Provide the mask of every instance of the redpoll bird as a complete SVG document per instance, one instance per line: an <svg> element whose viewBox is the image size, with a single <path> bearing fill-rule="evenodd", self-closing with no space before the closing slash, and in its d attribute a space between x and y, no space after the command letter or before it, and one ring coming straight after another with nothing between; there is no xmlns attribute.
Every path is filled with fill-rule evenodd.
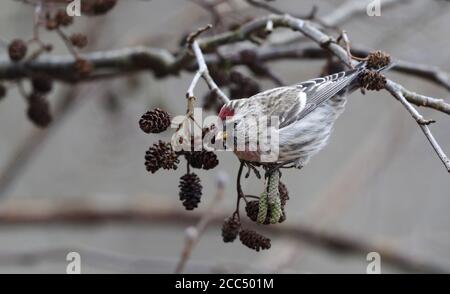
<svg viewBox="0 0 450 294"><path fill-rule="evenodd" d="M231 124L234 137L234 143L236 146L236 137L243 136L245 144L245 150L234 150L235 154L243 161L261 163L267 162L263 155L267 152L260 149L261 144L256 144L257 147L252 150L248 148L252 137L260 138L261 127L255 131L249 130L248 124L249 118L276 117L279 123L276 132L278 148L276 158L267 161L283 167L290 166L300 168L304 166L312 156L321 150L327 144L334 122L343 111L346 103L346 96L360 87L358 75L367 68L365 63L360 63L356 68L345 72L336 73L325 77L309 80L296 85L277 88L260 93L246 99L233 100L225 104L218 115L227 130L217 133L216 139L225 140L230 137L229 125Z"/></svg>

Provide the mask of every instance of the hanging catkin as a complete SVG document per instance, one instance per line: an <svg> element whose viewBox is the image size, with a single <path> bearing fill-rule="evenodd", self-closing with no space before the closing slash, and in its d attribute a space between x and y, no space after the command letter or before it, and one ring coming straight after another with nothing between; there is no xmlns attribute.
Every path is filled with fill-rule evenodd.
<svg viewBox="0 0 450 294"><path fill-rule="evenodd" d="M267 191L265 190L261 195L259 199L259 207L257 219L257 222L263 224L265 221L267 216L268 210L268 204Z"/></svg>
<svg viewBox="0 0 450 294"><path fill-rule="evenodd" d="M270 223L273 224L278 223L279 220L282 214L282 210L279 189L280 175L278 171L276 171L269 176L268 186L267 190L268 195L267 196L269 207L270 219Z"/></svg>

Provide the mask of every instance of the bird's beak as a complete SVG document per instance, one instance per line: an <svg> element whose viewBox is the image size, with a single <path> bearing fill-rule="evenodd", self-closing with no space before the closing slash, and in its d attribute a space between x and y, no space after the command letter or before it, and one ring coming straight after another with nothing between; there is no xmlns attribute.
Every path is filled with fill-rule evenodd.
<svg viewBox="0 0 450 294"><path fill-rule="evenodd" d="M216 136L215 139L218 141L225 141L227 138L227 132L225 131L226 132L222 131L219 131Z"/></svg>

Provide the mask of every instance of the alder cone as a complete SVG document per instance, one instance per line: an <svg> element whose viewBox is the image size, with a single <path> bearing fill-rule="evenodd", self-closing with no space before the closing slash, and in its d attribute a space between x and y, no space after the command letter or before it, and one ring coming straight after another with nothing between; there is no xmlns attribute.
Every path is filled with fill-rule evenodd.
<svg viewBox="0 0 450 294"><path fill-rule="evenodd" d="M251 201L250 201L246 204L245 209L247 215L252 221L257 222L257 220L259 209L259 201L257 200L253 200ZM266 223L268 220L268 218L266 218Z"/></svg>
<svg viewBox="0 0 450 294"><path fill-rule="evenodd" d="M82 0L81 3L81 9L84 14L93 16L105 14L114 8L114 7L117 3L117 0Z"/></svg>
<svg viewBox="0 0 450 294"><path fill-rule="evenodd" d="M280 182L279 185L279 189L281 204L282 208L284 208L287 202L288 199L289 201L289 193L286 186L283 182Z"/></svg>
<svg viewBox="0 0 450 294"><path fill-rule="evenodd" d="M209 170L215 168L219 163L217 156L214 152L204 150L200 151L186 152L185 157L186 159L193 168Z"/></svg>
<svg viewBox="0 0 450 294"><path fill-rule="evenodd" d="M40 76L33 77L31 81L32 82L33 90L36 92L44 94L48 93L52 90L53 84L52 86L52 81L49 77L40 75Z"/></svg>
<svg viewBox="0 0 450 294"><path fill-rule="evenodd" d="M7 90L5 86L1 84L0 85L0 100L4 98L6 96L7 92Z"/></svg>
<svg viewBox="0 0 450 294"><path fill-rule="evenodd" d="M57 11L54 19L58 27L59 26L68 26L72 24L73 22L73 17L68 15L65 9L61 9Z"/></svg>
<svg viewBox="0 0 450 294"><path fill-rule="evenodd" d="M226 243L233 242L237 237L238 236L241 225L239 221L236 217L233 216L226 219L223 224L222 229L222 233L223 241Z"/></svg>
<svg viewBox="0 0 450 294"><path fill-rule="evenodd" d="M9 44L8 49L8 53L11 60L15 62L21 61L26 55L27 53L27 45L23 40L19 39L15 39Z"/></svg>
<svg viewBox="0 0 450 294"><path fill-rule="evenodd" d="M391 61L390 55L384 52L377 50L379 51L372 52L368 55L366 67L369 69L379 69L388 65Z"/></svg>
<svg viewBox="0 0 450 294"><path fill-rule="evenodd" d="M28 102L29 102L27 110L27 115L31 122L33 122L37 127L42 128L46 128L52 121L52 117L49 104L47 100L43 97L35 94L33 94L29 97Z"/></svg>
<svg viewBox="0 0 450 294"><path fill-rule="evenodd" d="M71 35L69 39L73 46L80 48L84 48L88 44L88 40L86 35L79 33L75 33Z"/></svg>
<svg viewBox="0 0 450 294"><path fill-rule="evenodd" d="M154 173L161 168L168 170L172 169L175 170L177 169L177 164L179 163L178 156L173 150L171 144L160 140L160 141L152 146L146 151L145 158L145 165L148 172Z"/></svg>
<svg viewBox="0 0 450 294"><path fill-rule="evenodd" d="M254 231L245 229L240 231L239 235L241 243L249 248L254 250L257 251L270 249L271 245L271 240L268 238Z"/></svg>
<svg viewBox="0 0 450 294"><path fill-rule="evenodd" d="M171 123L171 119L169 113L159 108L154 109L143 114L139 121L139 125L142 131L146 133L160 133L164 131L169 127Z"/></svg>
<svg viewBox="0 0 450 294"><path fill-rule="evenodd" d="M200 202L202 194L202 186L200 182L200 178L194 173L189 173L184 175L180 178L180 182L179 186L180 190L179 195L179 199L183 202L183 206L188 210L192 210L198 207L198 205Z"/></svg>
<svg viewBox="0 0 450 294"><path fill-rule="evenodd" d="M81 76L87 76L92 72L93 68L93 67L92 63L87 60L82 58L77 58L74 64L74 68L77 73Z"/></svg>
<svg viewBox="0 0 450 294"><path fill-rule="evenodd" d="M374 90L379 91L385 88L387 81L385 77L381 74L379 72L367 70L364 70L359 74L358 79L360 84L362 88L364 88L368 90Z"/></svg>

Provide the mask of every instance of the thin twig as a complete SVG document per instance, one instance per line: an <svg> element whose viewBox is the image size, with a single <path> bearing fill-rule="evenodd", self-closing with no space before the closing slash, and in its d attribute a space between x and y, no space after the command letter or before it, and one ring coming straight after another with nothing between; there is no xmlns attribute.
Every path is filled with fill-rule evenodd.
<svg viewBox="0 0 450 294"><path fill-rule="evenodd" d="M201 76L205 80L211 91L217 94L221 99L224 104L230 100L223 91L219 88L210 75L206 64L205 59L196 39L200 34L212 28L211 24L199 29L195 32L189 35L187 39L187 44L192 50L197 61L198 69L188 89L186 96L189 100L195 99L194 90Z"/></svg>
<svg viewBox="0 0 450 294"><path fill-rule="evenodd" d="M398 100L402 103L402 104L408 111L417 123L422 130L428 140L446 168L450 174L450 161L432 134L428 126L429 124L435 121L424 119L422 115L409 103L403 94L400 87L398 87L394 82L388 81L386 85L386 89Z"/></svg>
<svg viewBox="0 0 450 294"><path fill-rule="evenodd" d="M274 14L285 14L285 12L267 3L263 1L253 0L246 0L249 5L260 8ZM310 19L308 20L314 19L317 13L318 7L314 4L311 10L308 14L303 15L299 15L293 14L293 16L304 19Z"/></svg>
<svg viewBox="0 0 450 294"><path fill-rule="evenodd" d="M217 85L210 75L207 67L202 53L197 41L194 41L192 45L192 49L198 62L199 68L198 72L196 74L197 80L199 75L202 76L212 92L217 94L217 96L221 99L223 103L226 103L230 101L230 100L227 96ZM194 97L193 93L188 93L188 95L192 94L193 95L189 97Z"/></svg>

